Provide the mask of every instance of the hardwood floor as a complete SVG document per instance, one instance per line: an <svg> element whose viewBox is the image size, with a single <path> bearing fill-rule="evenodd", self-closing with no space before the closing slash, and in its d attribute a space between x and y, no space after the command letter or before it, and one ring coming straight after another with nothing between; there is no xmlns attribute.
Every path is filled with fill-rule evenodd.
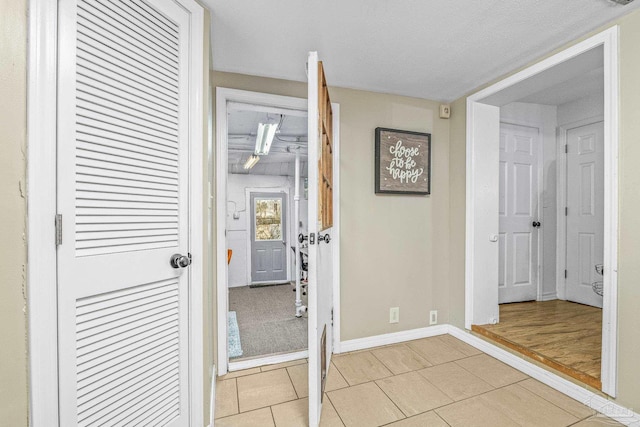
<svg viewBox="0 0 640 427"><path fill-rule="evenodd" d="M601 391L601 381L602 309L560 300L543 302L529 302L505 304L500 305L500 323L495 325L472 325L472 330L566 374Z"/></svg>

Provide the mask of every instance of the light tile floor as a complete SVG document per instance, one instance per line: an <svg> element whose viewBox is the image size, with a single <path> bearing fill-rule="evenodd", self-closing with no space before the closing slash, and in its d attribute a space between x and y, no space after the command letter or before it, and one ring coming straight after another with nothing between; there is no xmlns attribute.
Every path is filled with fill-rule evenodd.
<svg viewBox="0 0 640 427"><path fill-rule="evenodd" d="M406 427L540 426L547 427L573 426L580 427L621 425L578 402L556 391L449 335L445 335L356 352L334 355L329 371L321 421L321 427L368 427L381 426ZM308 425L308 396L307 361L302 360L226 374L217 382L215 427L303 427Z"/></svg>

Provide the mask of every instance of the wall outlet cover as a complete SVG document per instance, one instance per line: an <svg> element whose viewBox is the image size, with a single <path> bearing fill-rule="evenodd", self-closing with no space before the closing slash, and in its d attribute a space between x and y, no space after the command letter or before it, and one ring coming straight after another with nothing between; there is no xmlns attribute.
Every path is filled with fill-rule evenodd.
<svg viewBox="0 0 640 427"><path fill-rule="evenodd" d="M392 307L391 309L390 307L389 318L389 323L399 323L399 307Z"/></svg>
<svg viewBox="0 0 640 427"><path fill-rule="evenodd" d="M429 323L430 325L434 325L438 323L437 316L437 310L431 310L430 312Z"/></svg>

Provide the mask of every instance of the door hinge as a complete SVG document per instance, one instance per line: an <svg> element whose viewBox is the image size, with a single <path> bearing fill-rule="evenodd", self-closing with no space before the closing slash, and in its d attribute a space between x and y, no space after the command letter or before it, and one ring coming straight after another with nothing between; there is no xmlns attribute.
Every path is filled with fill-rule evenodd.
<svg viewBox="0 0 640 427"><path fill-rule="evenodd" d="M565 153L568 153L568 144L565 144Z"/></svg>
<svg viewBox="0 0 640 427"><path fill-rule="evenodd" d="M565 207L565 216L568 216L568 207Z"/></svg>
<svg viewBox="0 0 640 427"><path fill-rule="evenodd" d="M310 233L309 236L309 243L310 245L314 245L315 243L315 233Z"/></svg>
<svg viewBox="0 0 640 427"><path fill-rule="evenodd" d="M56 214L55 217L55 242L56 246L60 246L62 243L62 215L60 214Z"/></svg>
<svg viewBox="0 0 640 427"><path fill-rule="evenodd" d="M332 307L331 312L331 324L333 327L334 323L334 310Z"/></svg>
<svg viewBox="0 0 640 427"><path fill-rule="evenodd" d="M567 271L565 268L564 273L564 277L566 280L567 276Z"/></svg>

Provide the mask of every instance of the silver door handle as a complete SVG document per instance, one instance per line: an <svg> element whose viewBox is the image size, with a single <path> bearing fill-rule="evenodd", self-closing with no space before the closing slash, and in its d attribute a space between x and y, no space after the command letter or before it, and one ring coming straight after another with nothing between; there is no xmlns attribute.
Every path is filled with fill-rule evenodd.
<svg viewBox="0 0 640 427"><path fill-rule="evenodd" d="M191 254L189 253L185 256L186 255L176 254L172 255L170 259L170 265L174 268L185 268L189 266L192 262Z"/></svg>
<svg viewBox="0 0 640 427"><path fill-rule="evenodd" d="M324 236L320 234L318 236L318 240L319 242L323 241L328 244L330 242L331 238L331 237L328 233L324 235Z"/></svg>

